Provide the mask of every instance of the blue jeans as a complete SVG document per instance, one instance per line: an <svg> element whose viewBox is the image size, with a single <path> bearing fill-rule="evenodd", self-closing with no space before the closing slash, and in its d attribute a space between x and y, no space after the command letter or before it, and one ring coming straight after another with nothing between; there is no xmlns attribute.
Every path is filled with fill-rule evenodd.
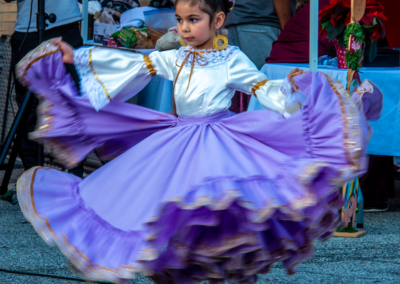
<svg viewBox="0 0 400 284"><path fill-rule="evenodd" d="M274 27L262 25L248 24L242 25L236 25L228 27L228 40L230 45L238 46L250 59L257 67L259 70L265 64L265 60L270 54L272 47L273 41L277 40L278 37L281 31L281 29Z"/></svg>

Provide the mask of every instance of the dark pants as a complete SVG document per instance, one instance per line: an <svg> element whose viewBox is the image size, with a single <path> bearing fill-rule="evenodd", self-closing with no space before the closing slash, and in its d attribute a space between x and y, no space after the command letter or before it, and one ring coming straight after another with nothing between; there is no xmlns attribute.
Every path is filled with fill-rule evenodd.
<svg viewBox="0 0 400 284"><path fill-rule="evenodd" d="M36 95L31 106L30 106L28 119L24 128L24 133L21 141L26 170L30 168L38 165L38 158L37 143L28 139L28 134L33 131L36 125L37 116L36 115L36 109L38 102ZM18 32L14 32L11 38L13 71L15 72L15 66L28 52L37 47L38 43L38 36L37 32L32 32L28 33L24 42L25 33ZM81 36L78 22L73 23L53 28L45 31L45 41L57 37L62 37L63 41L68 43L75 48L81 47L84 44ZM15 81L16 101L20 107L28 90L17 81ZM65 64L66 69L73 79L79 90L79 77L73 64ZM84 173L83 162L76 167L70 170L69 172L77 176L82 177ZM23 44L21 48L22 41Z"/></svg>
<svg viewBox="0 0 400 284"><path fill-rule="evenodd" d="M369 165L368 170L360 179L360 185L364 198L364 203L365 207L369 207L373 206L380 205L387 202L389 198L393 198L395 191L395 185L393 165L393 157L387 156L369 155Z"/></svg>
<svg viewBox="0 0 400 284"><path fill-rule="evenodd" d="M239 47L260 70L265 63L265 60L270 54L272 47L273 41L277 40L279 34L281 30L277 28L263 25L245 24L241 25L236 25L228 27L228 34L229 44ZM237 91L232 99L230 110L236 113L247 111L251 96Z"/></svg>
<svg viewBox="0 0 400 284"><path fill-rule="evenodd" d="M231 111L237 113L239 113L247 111L251 97L251 96L241 92L237 91L236 91L231 101L231 105L229 109Z"/></svg>

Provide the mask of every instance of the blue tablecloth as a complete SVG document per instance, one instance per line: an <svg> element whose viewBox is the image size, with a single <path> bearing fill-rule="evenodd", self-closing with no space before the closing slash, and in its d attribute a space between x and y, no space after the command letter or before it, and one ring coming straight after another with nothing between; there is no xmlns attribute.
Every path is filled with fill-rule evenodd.
<svg viewBox="0 0 400 284"><path fill-rule="evenodd" d="M370 123L373 128L373 135L370 141L368 151L369 154L377 155L400 156L400 71L400 67L394 68L362 68L360 74L362 80L367 79L371 80L380 88L384 95L384 105L380 119ZM305 71L308 71L308 64L297 64L282 63L278 64L265 64L261 70L270 79L284 79L293 68L298 67ZM347 70L339 69L335 67L325 66L319 66L319 71L323 72L341 82L345 85L347 84ZM252 97L249 106L249 111L263 108L255 97Z"/></svg>
<svg viewBox="0 0 400 284"><path fill-rule="evenodd" d="M155 110L163 112L173 112L172 97L173 82L157 76L153 77L148 85L132 99L132 102L141 106L149 108ZM155 50L153 49L139 49L137 50L144 54L149 54Z"/></svg>
<svg viewBox="0 0 400 284"><path fill-rule="evenodd" d="M156 76L151 79L149 84L131 100L132 103L155 110L163 112L172 112L173 108L172 103L172 96L173 82ZM149 54L155 50L153 49L136 49L143 54Z"/></svg>
<svg viewBox="0 0 400 284"><path fill-rule="evenodd" d="M171 112L173 109L172 100L172 96L173 82L159 77L155 76L145 88L133 98L136 99L135 103L141 106L149 108L155 110L163 112Z"/></svg>

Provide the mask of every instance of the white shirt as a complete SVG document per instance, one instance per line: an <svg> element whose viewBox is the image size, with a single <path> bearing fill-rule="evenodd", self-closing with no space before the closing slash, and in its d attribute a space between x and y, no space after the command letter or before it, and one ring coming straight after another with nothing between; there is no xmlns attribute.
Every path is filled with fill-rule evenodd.
<svg viewBox="0 0 400 284"><path fill-rule="evenodd" d="M249 94L255 94L262 105L271 110L276 111L286 116L290 115L285 102L292 95L290 83L286 80L268 80L239 48L231 46L222 51L208 50L197 50L202 56L196 56L196 61L191 72L193 53L182 67L183 62L188 53L194 51L190 46L174 50L160 52L156 51L150 54L146 62L142 54L105 48L82 48L74 51L74 62L81 79L81 94L89 99L94 108L98 110L105 106L112 100L125 101L142 90L151 79L151 68L156 75L174 82L177 76L174 95L177 115L183 117L204 117L228 110L233 96L236 90ZM151 67L147 66L151 63Z"/></svg>
<svg viewBox="0 0 400 284"><path fill-rule="evenodd" d="M54 24L47 22L49 26L45 29L50 29L59 26L71 23L82 20L82 15L79 8L78 1L76 0L45 0L45 12L49 15L52 13L56 15L57 19ZM22 32L26 32L28 27L30 11L31 1L33 1L32 6L32 10L31 21L30 25L29 32L37 32L36 25L37 0L17 0L18 11L17 15L17 19L15 27L15 31Z"/></svg>

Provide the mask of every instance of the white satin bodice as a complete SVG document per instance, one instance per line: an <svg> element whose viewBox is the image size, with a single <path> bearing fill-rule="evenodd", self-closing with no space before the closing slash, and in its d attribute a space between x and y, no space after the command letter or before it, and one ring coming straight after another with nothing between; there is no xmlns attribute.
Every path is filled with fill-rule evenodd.
<svg viewBox="0 0 400 284"><path fill-rule="evenodd" d="M88 97L94 107L98 110L105 106L110 100L125 101L142 90L151 79L151 75L157 75L168 80L175 81L177 74L181 70L175 84L174 95L177 115L183 117L198 117L209 116L229 109L232 98L236 90L249 94L255 94L262 105L267 108L283 114L288 115L285 105L285 89L292 89L281 85L283 80L268 81L266 76L258 71L256 67L239 48L231 46L222 51L212 50L195 50L188 46L175 50L161 52L155 51L147 57L141 54L105 48L82 48L75 51L74 55L75 65L82 80L81 87L82 95ZM195 63L192 71L192 62L195 56ZM184 60L190 52L189 56L183 65ZM198 55L191 53L197 51Z"/></svg>
<svg viewBox="0 0 400 284"><path fill-rule="evenodd" d="M235 90L227 87L229 78L227 71L229 61L240 52L237 48L231 47L221 52L209 52L199 53L205 57L197 56L191 77L190 84L188 83L191 70L193 55L191 55L183 66L175 85L175 97L176 111L178 116L187 117L197 117L208 116L219 112L226 111L230 106ZM177 51L176 62L174 64L174 75L175 77L186 55L184 51L186 49L182 49Z"/></svg>

